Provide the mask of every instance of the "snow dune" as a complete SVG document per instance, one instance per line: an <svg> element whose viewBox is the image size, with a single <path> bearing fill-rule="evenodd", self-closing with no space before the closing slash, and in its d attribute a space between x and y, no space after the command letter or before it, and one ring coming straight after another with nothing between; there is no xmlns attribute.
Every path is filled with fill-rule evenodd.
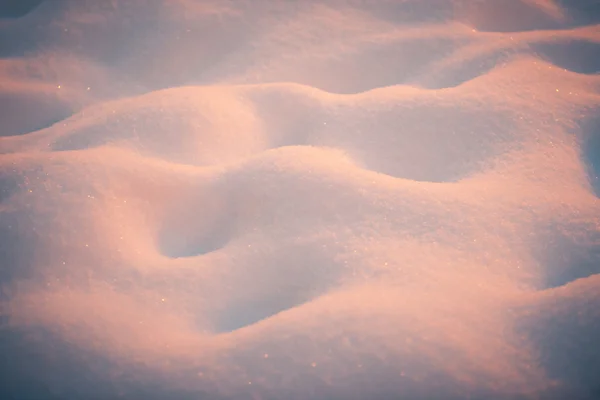
<svg viewBox="0 0 600 400"><path fill-rule="evenodd" d="M600 397L600 56L600 9L595 1L509 0L301 1L63 0L17 2L0 6L0 176L1 392L9 398L140 399L591 399Z"/></svg>

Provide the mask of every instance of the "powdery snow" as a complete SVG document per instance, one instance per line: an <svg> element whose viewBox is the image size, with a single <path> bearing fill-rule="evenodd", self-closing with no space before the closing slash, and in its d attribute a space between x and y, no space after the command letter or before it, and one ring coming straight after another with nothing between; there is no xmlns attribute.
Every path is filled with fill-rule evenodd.
<svg viewBox="0 0 600 400"><path fill-rule="evenodd" d="M600 395L600 77L600 10L594 1L508 0L303 1L63 0L0 10L0 175L1 391L3 398L170 399L593 399Z"/></svg>

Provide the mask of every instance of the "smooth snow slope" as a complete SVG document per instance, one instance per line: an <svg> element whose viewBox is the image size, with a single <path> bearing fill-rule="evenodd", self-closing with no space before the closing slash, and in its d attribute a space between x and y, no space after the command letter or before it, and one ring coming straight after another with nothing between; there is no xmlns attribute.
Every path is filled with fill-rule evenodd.
<svg viewBox="0 0 600 400"><path fill-rule="evenodd" d="M375 399L596 399L600 394L600 8L596 1L508 0L462 0L342 1L51 0L0 8L0 270L2 324L0 328L0 398L5 399Z"/></svg>

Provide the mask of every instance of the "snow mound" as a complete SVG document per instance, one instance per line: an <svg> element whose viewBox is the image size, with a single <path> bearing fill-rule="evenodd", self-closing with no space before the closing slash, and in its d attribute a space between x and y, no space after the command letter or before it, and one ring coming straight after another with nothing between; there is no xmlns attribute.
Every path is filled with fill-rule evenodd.
<svg viewBox="0 0 600 400"><path fill-rule="evenodd" d="M2 329L0 335L0 392L11 398L246 399L465 399L594 398L598 397L600 281L600 81L597 54L600 31L583 4L547 0L473 1L451 0L281 2L277 1L67 1L24 2L18 7L0 6L0 273Z"/></svg>

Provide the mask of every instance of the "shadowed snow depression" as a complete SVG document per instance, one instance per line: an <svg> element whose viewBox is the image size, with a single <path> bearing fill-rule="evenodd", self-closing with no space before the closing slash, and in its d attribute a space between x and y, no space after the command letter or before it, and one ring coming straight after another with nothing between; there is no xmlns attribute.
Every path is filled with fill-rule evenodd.
<svg viewBox="0 0 600 400"><path fill-rule="evenodd" d="M523 0L213 0L53 0L0 2L0 395L1 399L376 400L600 399L600 6L597 1Z"/></svg>

